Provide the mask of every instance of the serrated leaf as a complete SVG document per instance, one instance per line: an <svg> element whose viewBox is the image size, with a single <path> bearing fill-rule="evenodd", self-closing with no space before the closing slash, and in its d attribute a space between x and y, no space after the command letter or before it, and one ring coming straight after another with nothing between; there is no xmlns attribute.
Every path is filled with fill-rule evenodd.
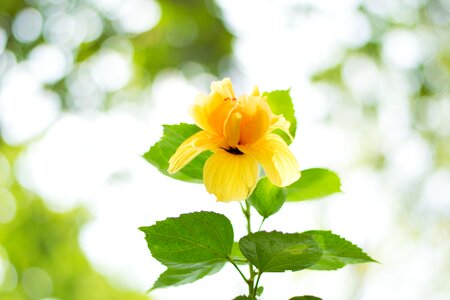
<svg viewBox="0 0 450 300"><path fill-rule="evenodd" d="M306 295L304 296L298 296L290 298L289 300L321 300L323 299L314 296Z"/></svg>
<svg viewBox="0 0 450 300"><path fill-rule="evenodd" d="M162 288L172 286L177 286L185 284L191 283L204 277L216 273L222 269L224 262L219 262L217 263L211 263L190 265L186 265L182 267L169 267L166 271L162 273L154 284L152 289Z"/></svg>
<svg viewBox="0 0 450 300"><path fill-rule="evenodd" d="M310 200L328 196L335 193L341 192L341 183L337 174L330 170L319 168L313 168L301 171L301 178L289 186L285 188L286 192L286 201L292 202Z"/></svg>
<svg viewBox="0 0 450 300"><path fill-rule="evenodd" d="M307 268L315 263L320 259L322 251L312 237L308 235L296 233L292 234L277 232L278 231L268 232L261 231L242 237L239 243L240 249L244 256L262 272L283 272L288 270L295 271L301 270Z"/></svg>
<svg viewBox="0 0 450 300"><path fill-rule="evenodd" d="M267 177L264 177L259 180L255 189L251 195L248 200L251 205L255 208L262 217L267 218L272 215L279 211L285 201L285 190L274 185L269 181Z"/></svg>
<svg viewBox="0 0 450 300"><path fill-rule="evenodd" d="M277 90L269 92L264 92L263 95L267 97L267 101L273 113L277 115L281 114L290 122L290 126L289 131L292 137L295 137L297 124L294 107L290 93L290 89L286 90Z"/></svg>
<svg viewBox="0 0 450 300"><path fill-rule="evenodd" d="M220 214L212 212L193 212L195 213L183 214L176 218L169 218L163 221L159 221L154 225L147 227L141 227L140 230L144 232L147 243L153 257L169 268L162 273L154 285L152 289L179 285L193 282L205 276L218 272L223 266L231 252L233 241L233 230L230 221L224 216Z"/></svg>
<svg viewBox="0 0 450 300"><path fill-rule="evenodd" d="M152 146L148 152L144 154L144 158L158 169L163 174L173 178L189 182L201 183L203 179L203 167L205 162L212 153L209 151L204 152L199 155L179 171L173 174L169 174L167 171L169 164L169 160L179 146L188 138L201 130L197 125L182 123L175 125L163 125L164 130L163 135L159 142Z"/></svg>
<svg viewBox="0 0 450 300"><path fill-rule="evenodd" d="M317 243L322 250L322 257L314 264L307 269L316 270L334 270L342 268L347 264L353 264L371 262L376 262L366 254L362 249L348 241L338 235L334 234L330 231L313 230L302 233L312 237Z"/></svg>
<svg viewBox="0 0 450 300"><path fill-rule="evenodd" d="M176 218L169 218L163 221L158 221L155 225L138 228L145 233L145 236L150 250L153 257L165 265L169 267L175 266L179 267L187 264L191 264L222 261L227 258L231 251L233 243L233 230L230 221L223 215L212 212L195 212L193 213L183 214Z"/></svg>

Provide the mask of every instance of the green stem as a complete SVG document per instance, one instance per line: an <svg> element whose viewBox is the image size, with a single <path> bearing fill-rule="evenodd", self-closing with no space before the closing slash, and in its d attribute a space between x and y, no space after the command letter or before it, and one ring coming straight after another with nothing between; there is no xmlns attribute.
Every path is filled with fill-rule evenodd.
<svg viewBox="0 0 450 300"><path fill-rule="evenodd" d="M261 231L261 229L263 225L264 221L265 223L266 218L263 218L258 229L258 231Z"/></svg>
<svg viewBox="0 0 450 300"><path fill-rule="evenodd" d="M257 277L256 284L255 284L253 297L256 299L256 295L259 283L262 273L259 273Z"/></svg>
<svg viewBox="0 0 450 300"><path fill-rule="evenodd" d="M247 220L247 228L248 234L251 234L252 233L251 228L251 223L250 218L251 216L250 205L248 201L244 202L246 203L246 208L245 213L246 211L245 215Z"/></svg>
<svg viewBox="0 0 450 300"><path fill-rule="evenodd" d="M228 257L227 259L236 269L244 280L245 282L249 281L247 279L240 269L235 262L231 257Z"/></svg>
<svg viewBox="0 0 450 300"><path fill-rule="evenodd" d="M253 265L249 260L248 266L249 264L249 268L250 278L248 279L249 293L249 297L253 297L255 293L254 284L254 279L256 275ZM248 234L252 234L251 225L251 209L250 205L248 201L245 202L246 206L244 212L247 222L247 230Z"/></svg>
<svg viewBox="0 0 450 300"><path fill-rule="evenodd" d="M249 278L245 280L247 284L249 289L249 293L248 296L252 299L256 299L256 289L254 284L255 282L255 278L257 274L255 271L253 264L249 261L248 263L249 269ZM240 203L242 211L246 219L247 223L247 233L250 234L252 233L251 226L251 212L250 205L248 201L245 201L245 207ZM257 280L259 281L260 274L259 276L258 274L258 278Z"/></svg>

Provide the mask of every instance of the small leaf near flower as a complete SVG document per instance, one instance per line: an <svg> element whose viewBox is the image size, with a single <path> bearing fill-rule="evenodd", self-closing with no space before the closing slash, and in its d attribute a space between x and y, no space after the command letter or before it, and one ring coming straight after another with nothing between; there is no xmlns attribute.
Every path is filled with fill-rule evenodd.
<svg viewBox="0 0 450 300"><path fill-rule="evenodd" d="M296 120L294 107L292 99L290 95L290 89L286 90L277 90L269 92L264 92L263 95L267 97L267 101L273 113L277 115L283 115L286 120L290 122L289 132L292 138L294 138L296 134L297 122ZM289 145L293 141L281 130L277 130L275 133L279 134Z"/></svg>
<svg viewBox="0 0 450 300"><path fill-rule="evenodd" d="M251 195L248 200L251 205L255 208L262 217L267 218L272 215L279 211L285 201L285 197L286 193L284 189L278 187L273 184L265 177L260 179L255 189Z"/></svg>
<svg viewBox="0 0 450 300"><path fill-rule="evenodd" d="M148 152L144 154L144 158L158 169L163 174L179 180L196 183L202 183L203 175L203 167L205 162L212 153L208 151L200 154L189 163L181 170L177 173L171 174L167 171L169 164L169 160L179 146L187 139L202 129L192 124L181 123L176 125L164 125L164 132L162 137L159 142L152 146Z"/></svg>
<svg viewBox="0 0 450 300"><path fill-rule="evenodd" d="M327 196L336 193L341 192L341 183L337 174L330 170L319 168L311 168L313 169L302 170L300 179L285 188L286 192L286 201L291 202L295 202L315 199Z"/></svg>

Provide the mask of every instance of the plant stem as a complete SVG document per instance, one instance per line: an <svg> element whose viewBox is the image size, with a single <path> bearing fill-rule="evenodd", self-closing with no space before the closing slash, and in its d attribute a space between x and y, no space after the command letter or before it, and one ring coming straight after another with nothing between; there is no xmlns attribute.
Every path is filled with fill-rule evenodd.
<svg viewBox="0 0 450 300"><path fill-rule="evenodd" d="M240 269L231 257L228 257L227 259L236 269L244 280L245 282L249 281L247 279Z"/></svg>
<svg viewBox="0 0 450 300"><path fill-rule="evenodd" d="M248 279L245 279L245 278L235 264L234 261L230 260L236 268L239 271L246 282L248 286L249 292L248 296L252 299L256 299L256 289L259 282L259 277L262 275L258 275L256 286L254 285L255 281L255 278L257 274L255 271L253 264L249 261L248 263L249 269L249 273L250 275ZM251 226L251 212L250 205L248 201L245 201L245 207L240 203L241 208L247 222L247 233L250 234L252 233Z"/></svg>
<svg viewBox="0 0 450 300"><path fill-rule="evenodd" d="M249 260L248 266L249 264L249 269L250 277L247 282L249 287L249 297L254 297L255 292L254 283L254 279L256 275L253 265ZM248 201L245 202L246 206L247 207L243 210L247 221L247 230L248 234L252 234L251 225L251 212L250 205Z"/></svg>
<svg viewBox="0 0 450 300"><path fill-rule="evenodd" d="M247 221L247 230L248 234L251 234L252 233L251 228L251 223L250 218L251 216L250 205L248 201L244 202L246 203L246 207L245 214Z"/></svg>
<svg viewBox="0 0 450 300"><path fill-rule="evenodd" d="M246 219L247 223L247 233L250 234L252 233L251 229L251 225L250 218L251 217L250 212L250 205L246 200L246 207L243 206L242 203L240 203L242 211Z"/></svg>
<svg viewBox="0 0 450 300"><path fill-rule="evenodd" d="M262 226L266 219L267 218L263 218L258 229L258 231L261 231Z"/></svg>
<svg viewBox="0 0 450 300"><path fill-rule="evenodd" d="M262 274L263 273L259 273L257 277L256 284L255 284L253 297L256 299L256 295L259 283L260 278Z"/></svg>

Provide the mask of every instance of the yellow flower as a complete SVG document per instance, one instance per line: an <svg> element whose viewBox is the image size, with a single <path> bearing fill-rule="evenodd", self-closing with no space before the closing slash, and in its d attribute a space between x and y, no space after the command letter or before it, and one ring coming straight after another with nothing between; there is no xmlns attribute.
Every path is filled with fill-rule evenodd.
<svg viewBox="0 0 450 300"><path fill-rule="evenodd" d="M211 84L211 91L209 95L199 95L191 110L191 114L196 123L202 130L189 138L181 144L169 161L169 172L174 173L182 168L203 151L210 150L214 152L204 165L203 174L204 183L208 192L215 195L218 201L244 200L251 194L258 180L258 163L262 166L269 180L274 184L281 187L289 185L297 180L300 176L298 163L287 145L279 135L272 132L276 129L281 129L289 135L289 130L290 123L281 115L274 115L271 110L264 96L260 96L259 89L255 87L251 95L243 95L236 98L230 79L225 79Z"/></svg>

